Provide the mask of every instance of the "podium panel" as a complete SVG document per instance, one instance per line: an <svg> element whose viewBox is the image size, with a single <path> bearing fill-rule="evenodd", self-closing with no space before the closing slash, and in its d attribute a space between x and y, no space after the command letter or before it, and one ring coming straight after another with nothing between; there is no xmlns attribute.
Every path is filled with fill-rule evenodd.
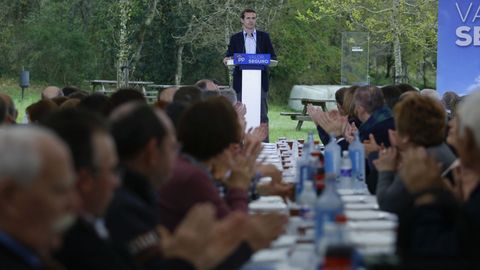
<svg viewBox="0 0 480 270"><path fill-rule="evenodd" d="M260 126L261 104L261 70L251 70L244 69L242 72L242 103L244 103L246 107L246 126L247 130L252 127L254 128Z"/></svg>

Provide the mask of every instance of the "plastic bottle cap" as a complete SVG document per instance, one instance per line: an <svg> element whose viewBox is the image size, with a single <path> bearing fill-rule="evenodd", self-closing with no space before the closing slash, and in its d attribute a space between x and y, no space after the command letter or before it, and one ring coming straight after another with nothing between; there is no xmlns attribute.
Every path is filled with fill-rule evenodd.
<svg viewBox="0 0 480 270"><path fill-rule="evenodd" d="M338 214L337 216L336 214L335 221L337 223L345 224L347 222L347 218L346 215L342 214Z"/></svg>

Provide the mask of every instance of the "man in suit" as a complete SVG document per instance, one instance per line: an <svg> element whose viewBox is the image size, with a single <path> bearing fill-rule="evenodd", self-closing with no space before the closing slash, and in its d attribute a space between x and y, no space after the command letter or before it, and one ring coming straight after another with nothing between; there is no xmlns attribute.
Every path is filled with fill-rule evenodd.
<svg viewBox="0 0 480 270"><path fill-rule="evenodd" d="M57 244L61 233L72 224L74 203L73 196L73 169L70 155L65 145L51 133L38 127L9 127L0 129L0 185L0 269L17 270L40 270L55 269L55 265L49 256L51 251Z"/></svg>
<svg viewBox="0 0 480 270"><path fill-rule="evenodd" d="M272 59L276 59L276 55L268 33L256 30L256 12L252 9L245 9L241 14L241 22L244 30L233 35L230 40L224 61L225 62L233 57L234 53L261 54L270 54ZM267 102L269 85L268 76L268 70L266 69L262 71L261 86L262 89L261 94L261 116L260 123L268 123L268 109ZM242 87L242 73L239 67L235 67L233 74L233 87L237 93L238 100L241 101Z"/></svg>

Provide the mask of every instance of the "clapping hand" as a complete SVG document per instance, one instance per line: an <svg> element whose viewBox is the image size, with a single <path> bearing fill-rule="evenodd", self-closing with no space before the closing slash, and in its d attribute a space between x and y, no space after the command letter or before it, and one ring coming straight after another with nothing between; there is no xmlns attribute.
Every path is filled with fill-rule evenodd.
<svg viewBox="0 0 480 270"><path fill-rule="evenodd" d="M246 230L246 239L249 244L254 251L257 251L264 248L267 248L271 243L273 241L285 231L285 227L288 221L288 217L284 215L278 214L272 213L274 214L269 214L261 215L263 214L254 215L250 217L247 223Z"/></svg>
<svg viewBox="0 0 480 270"><path fill-rule="evenodd" d="M445 185L441 178L441 170L440 166L433 158L428 156L425 148L419 147L420 148L408 149L402 153L402 161L399 169L400 175L408 191L413 194L432 188L444 188Z"/></svg>
<svg viewBox="0 0 480 270"><path fill-rule="evenodd" d="M354 135L358 130L355 124L355 122L350 123L352 124L347 124L344 131L344 136L345 140L349 142L351 144L355 139L355 135Z"/></svg>
<svg viewBox="0 0 480 270"><path fill-rule="evenodd" d="M225 150L224 153L223 158L225 158L229 168L231 172L230 176L224 182L228 188L238 188L243 190L247 190L250 186L251 180L255 174L256 170L256 160L262 149L260 141L259 141L255 137L246 135L244 148L234 155L229 149Z"/></svg>
<svg viewBox="0 0 480 270"><path fill-rule="evenodd" d="M363 142L365 149L365 154L367 157L370 153L374 152L377 152L381 150L381 146L377 144L375 137L371 133L369 136L369 140L367 140L363 141Z"/></svg>
<svg viewBox="0 0 480 270"><path fill-rule="evenodd" d="M329 112L324 112L320 109L313 106L310 103L307 108L307 111L309 115L316 124L320 126L328 133L333 133L337 136L341 135L346 123L346 117L340 115L338 111L334 110Z"/></svg>
<svg viewBox="0 0 480 270"><path fill-rule="evenodd" d="M173 235L169 233L167 229L160 226L158 229L161 239L161 250L166 258L179 258L184 259L192 263L198 269L210 269L221 262L234 251L245 238L245 235L240 228L244 227L247 221L247 217L243 214L239 213L233 213L229 215L221 221L215 221L215 212L213 206L209 204L200 204L193 207L188 213Z"/></svg>
<svg viewBox="0 0 480 270"><path fill-rule="evenodd" d="M390 148L382 149L379 153L379 158L373 161L373 163L378 171L380 172L385 171L396 171L398 166L399 156L397 149L393 147L388 147Z"/></svg>

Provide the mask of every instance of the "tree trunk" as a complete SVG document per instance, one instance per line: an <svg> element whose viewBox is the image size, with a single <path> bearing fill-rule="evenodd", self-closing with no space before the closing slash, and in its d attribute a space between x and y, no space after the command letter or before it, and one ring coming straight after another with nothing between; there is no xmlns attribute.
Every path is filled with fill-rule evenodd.
<svg viewBox="0 0 480 270"><path fill-rule="evenodd" d="M128 58L130 47L127 40L128 34L127 25L129 17L128 13L129 5L129 0L120 0L120 19L119 48L117 56L117 88L124 87L128 87Z"/></svg>
<svg viewBox="0 0 480 270"><path fill-rule="evenodd" d="M153 0L149 8L148 14L147 14L144 22L141 27L137 36L138 46L136 51L133 57L130 65L131 67L132 75L135 70L135 68L137 64L140 60L143 47L145 39L146 32L147 30L150 26L157 12L157 6L158 0Z"/></svg>
<svg viewBox="0 0 480 270"><path fill-rule="evenodd" d="M177 62L175 78L175 84L177 85L181 85L182 78L183 72L183 54L184 44L181 44L177 49L177 56L176 60Z"/></svg>
<svg viewBox="0 0 480 270"><path fill-rule="evenodd" d="M402 58L401 51L400 36L398 16L399 16L398 11L399 13L399 0L393 0L393 11L391 23L392 23L393 33L394 37L393 44L394 57L395 73L395 83L398 84L403 82L403 78L404 74L403 75Z"/></svg>

